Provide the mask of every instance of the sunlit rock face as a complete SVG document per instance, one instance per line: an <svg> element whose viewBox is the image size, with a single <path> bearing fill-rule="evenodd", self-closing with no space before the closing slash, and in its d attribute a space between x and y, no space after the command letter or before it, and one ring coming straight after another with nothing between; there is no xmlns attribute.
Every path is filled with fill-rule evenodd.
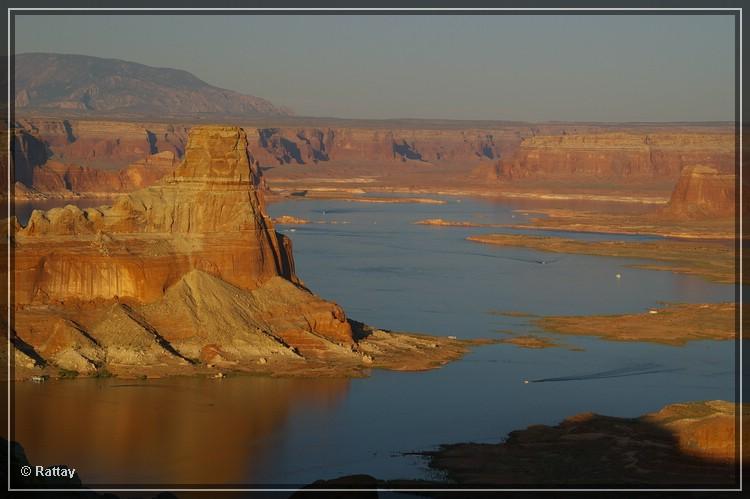
<svg viewBox="0 0 750 499"><path fill-rule="evenodd" d="M667 205L663 212L668 215L684 218L730 217L734 215L736 202L735 195L735 175L721 173L714 168L703 165L693 165L684 169Z"/></svg>
<svg viewBox="0 0 750 499"><path fill-rule="evenodd" d="M260 187L263 182L242 128L213 126L192 129L183 162L154 186L118 197L112 205L82 210L74 206L33 212L26 227L18 227L13 237L16 245L15 278L16 332L20 341L49 363L86 374L104 365L132 366L181 365L190 359L218 363L282 357L295 359L303 355L326 355L332 352L352 354L352 329L341 307L319 298L303 287L295 274L290 241L276 232L266 212Z"/></svg>
<svg viewBox="0 0 750 499"><path fill-rule="evenodd" d="M557 179L636 179L640 181L651 179L676 180L684 167L697 163L711 164L724 173L734 173L734 133L627 133L608 133L549 135L541 135L524 139L516 152L500 162L499 177L510 179L536 178Z"/></svg>
<svg viewBox="0 0 750 499"><path fill-rule="evenodd" d="M254 162L248 150L245 132L237 128L198 127L191 134L183 163L155 186L117 197L112 205L83 210L71 205L46 212L34 211L26 227L16 234L19 249L17 263L19 275L16 299L18 303L49 300L131 297L143 302L153 301L184 274L193 269L203 270L243 289L254 289L273 276L281 276L295 282L288 242L274 230L257 188L261 181Z"/></svg>

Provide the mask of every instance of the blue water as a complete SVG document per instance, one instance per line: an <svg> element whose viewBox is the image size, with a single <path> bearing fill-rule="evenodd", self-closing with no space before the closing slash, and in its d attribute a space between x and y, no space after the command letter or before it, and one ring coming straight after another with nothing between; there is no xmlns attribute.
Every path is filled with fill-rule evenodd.
<svg viewBox="0 0 750 499"><path fill-rule="evenodd" d="M564 255L478 244L464 240L468 235L506 231L498 228L465 228L413 225L414 221L431 218L499 224L521 223L536 215L515 212L512 205L446 198L447 205L385 204L372 205L330 201L297 201L271 205L272 216L288 214L314 221L343 221L347 223L279 227L293 242L298 273L312 290L341 304L351 317L382 328L470 338L496 338L499 330L534 331L527 318L499 316L488 311L519 311L537 314L608 314L645 311L661 302L734 302L734 286L709 282L697 277L627 267L639 261L580 255ZM508 345L482 346L462 360L435 371L412 374L379 372L367 379L353 380L351 390L336 411L319 415L306 414L291 424L279 467L268 473L271 482L297 476L300 481L353 473L370 473L383 478L431 476L420 459L397 453L434 448L439 443L501 440L510 431L538 423L555 424L568 415L589 411L620 416L636 416L679 400L734 399L734 342L701 341L680 348L643 343L618 343L583 337L559 336L557 341L585 351L558 348L530 350ZM654 237L560 233L566 237L585 239L650 239ZM297 451L301 445L321 452L314 464ZM584 378L576 380L526 384L522 381L558 377ZM619 369L619 377L605 374Z"/></svg>
<svg viewBox="0 0 750 499"><path fill-rule="evenodd" d="M523 249L498 247L466 241L466 236L506 231L496 228L466 228L413 225L415 221L430 218L473 221L495 224L521 223L527 218L507 205L447 198L447 205L390 204L379 205L326 201L299 201L270 205L272 216L288 214L312 221L349 222L345 224L312 224L277 228L292 238L298 274L315 292L342 305L351 317L385 328L427 332L468 338L485 337L504 324L517 324L520 319L492 316L487 311L518 311L539 314L599 314L641 311L657 305L657 301L698 302L734 301L733 286L711 283L697 277L627 268L638 261L604 257L555 254ZM656 239L651 236L633 236L535 231L536 234L556 234L588 240L611 239Z"/></svg>
<svg viewBox="0 0 750 499"><path fill-rule="evenodd" d="M463 359L434 371L415 373L375 371L370 378L347 380L292 380L238 377L218 382L192 378L132 382L126 397L114 397L107 388L118 381L87 380L19 385L16 398L40 408L53 397L77 401L69 416L58 404L48 417L38 410L32 424L20 425L17 434L33 460L37 457L77 465L84 483L203 483L196 461L207 469L220 463L222 472L208 475L225 484L297 485L348 474L365 473L382 478L436 478L422 458L402 453L434 449L443 442L500 442L508 432L534 424L555 424L567 416L588 411L618 416L636 416L673 402L706 399L734 399L734 342L699 341L679 348L645 343L606 342L595 338L551 335L567 348L529 350L505 344L477 347ZM639 312L666 302L734 302L734 287L669 272L630 269L636 261L579 255L564 255L482 245L464 240L469 235L503 231L491 228L454 228L413 225L419 219L439 218L497 224L520 223L535 215L514 211L513 205L445 197L447 205L369 204L335 201L290 201L268 206L272 216L289 215L327 223L276 227L292 239L297 272L312 291L343 306L349 317L382 328L470 338L498 338L503 330L535 332L528 318L488 313L492 311L518 311L539 314L598 314ZM154 465L126 471L104 458L124 445L106 432L92 436L92 421L79 415L90 411L106 419L110 413L139 425L146 437L130 436L120 462L149 459ZM564 233L566 237L589 239L651 239L646 237ZM72 437L64 442L50 437L61 423ZM180 448L176 459L168 449ZM217 438L227 432L237 438Z"/></svg>

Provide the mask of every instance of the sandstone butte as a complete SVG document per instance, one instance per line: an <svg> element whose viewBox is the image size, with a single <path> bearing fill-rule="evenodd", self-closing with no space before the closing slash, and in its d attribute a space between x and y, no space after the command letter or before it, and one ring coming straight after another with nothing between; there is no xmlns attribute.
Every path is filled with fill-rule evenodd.
<svg viewBox="0 0 750 499"><path fill-rule="evenodd" d="M290 240L276 232L264 206L262 176L249 148L246 131L235 127L194 127L191 131L182 163L153 186L117 197L112 205L82 210L74 206L33 212L25 227L16 226L13 241L15 245L15 317L11 334L16 354L17 377L60 369L86 374L108 372L120 375L159 375L222 368L294 375L313 372L360 375L365 368L422 369L435 367L464 354L466 347L462 341L383 332L348 319L341 308L312 294L296 276Z"/></svg>
<svg viewBox="0 0 750 499"><path fill-rule="evenodd" d="M701 218L730 217L734 216L736 203L735 194L736 190L734 174L721 173L714 168L704 165L693 165L683 170L667 205L663 210L664 215L680 218Z"/></svg>
<svg viewBox="0 0 750 499"><path fill-rule="evenodd" d="M735 237L736 175L721 173L715 168L704 165L688 165L683 169L667 204L650 210L642 214L616 214L557 209L538 209L533 212L547 216L534 218L531 223L513 224L492 224L464 221L438 219L427 219L414 222L420 225L451 227L512 227L518 229L542 229L562 231L583 232L650 234L679 238L727 239ZM721 248L712 249L707 246L702 261L718 263L725 251ZM479 242L510 243L511 237L498 238L496 234L469 238ZM732 266L722 273L713 275L722 279L735 273ZM654 247L653 251L663 260L662 249ZM641 248L645 250L654 244L641 243ZM560 252L561 248L554 249L548 246L546 250ZM536 237L530 236L526 242L533 241ZM593 245L583 245L592 250ZM573 246L568 246L567 251L573 250ZM516 235L516 242L520 241Z"/></svg>

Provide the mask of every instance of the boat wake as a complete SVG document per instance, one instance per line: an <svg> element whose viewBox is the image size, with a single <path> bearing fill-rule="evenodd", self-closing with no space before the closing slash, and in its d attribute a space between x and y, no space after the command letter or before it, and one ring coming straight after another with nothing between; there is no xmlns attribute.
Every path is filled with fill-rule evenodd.
<svg viewBox="0 0 750 499"><path fill-rule="evenodd" d="M531 380L528 380L529 383L557 382L566 381L577 381L623 377L681 371L684 368L664 368L656 364L649 363L647 364L642 364L616 369L586 374Z"/></svg>

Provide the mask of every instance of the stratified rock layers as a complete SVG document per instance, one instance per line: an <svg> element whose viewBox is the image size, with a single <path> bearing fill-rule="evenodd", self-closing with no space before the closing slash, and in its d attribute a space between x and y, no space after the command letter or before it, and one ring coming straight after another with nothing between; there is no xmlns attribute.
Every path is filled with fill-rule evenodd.
<svg viewBox="0 0 750 499"><path fill-rule="evenodd" d="M179 364L198 359L217 362L234 362L276 355L295 356L339 351L352 353L352 329L342 309L313 295L301 285L294 272L290 241L276 232L265 210L258 167L249 151L245 131L231 127L197 127L192 130L182 164L154 186L118 197L112 205L82 210L72 205L43 212L34 210L26 227L16 230L15 294L17 339L33 347L46 360L64 368L86 373L102 365L130 365Z"/></svg>
<svg viewBox="0 0 750 499"><path fill-rule="evenodd" d="M735 138L733 133L612 133L547 135L526 138L521 142L517 151L500 162L498 174L500 178L511 179L537 178L554 179L585 178L633 178L642 179L657 178L675 180L685 166L698 163L713 165L722 172L733 173L735 166Z"/></svg>
<svg viewBox="0 0 750 499"><path fill-rule="evenodd" d="M15 123L12 137L15 191L16 198L72 197L109 195L137 190L153 184L172 170L184 154L187 135L187 128L171 125L122 123L99 121L71 122L67 120L41 119L30 120L21 119Z"/></svg>
<svg viewBox="0 0 750 499"><path fill-rule="evenodd" d="M694 165L684 169L673 192L669 202L664 210L665 214L683 218L700 218L733 216L735 212L735 201L736 183L735 175L719 173L716 169L703 165Z"/></svg>
<svg viewBox="0 0 750 499"><path fill-rule="evenodd" d="M148 302L160 297L165 290L191 269L204 270L240 287L253 289L272 276L279 275L295 280L281 235L275 232L257 191L258 176L248 151L245 133L231 128L197 128L191 136L183 164L158 185L118 197L111 206L81 210L71 205L46 212L34 211L26 227L16 234L19 249L16 268L20 278L16 294L16 303L29 303L40 300L92 299L126 297Z"/></svg>
<svg viewBox="0 0 750 499"><path fill-rule="evenodd" d="M291 163L306 164L321 161L405 161L409 160L425 162L456 161L476 161L480 159L494 159L499 156L501 146L515 139L515 133L507 130L486 130L469 128L460 130L338 128L257 128L257 143L258 159L264 164L278 164Z"/></svg>

